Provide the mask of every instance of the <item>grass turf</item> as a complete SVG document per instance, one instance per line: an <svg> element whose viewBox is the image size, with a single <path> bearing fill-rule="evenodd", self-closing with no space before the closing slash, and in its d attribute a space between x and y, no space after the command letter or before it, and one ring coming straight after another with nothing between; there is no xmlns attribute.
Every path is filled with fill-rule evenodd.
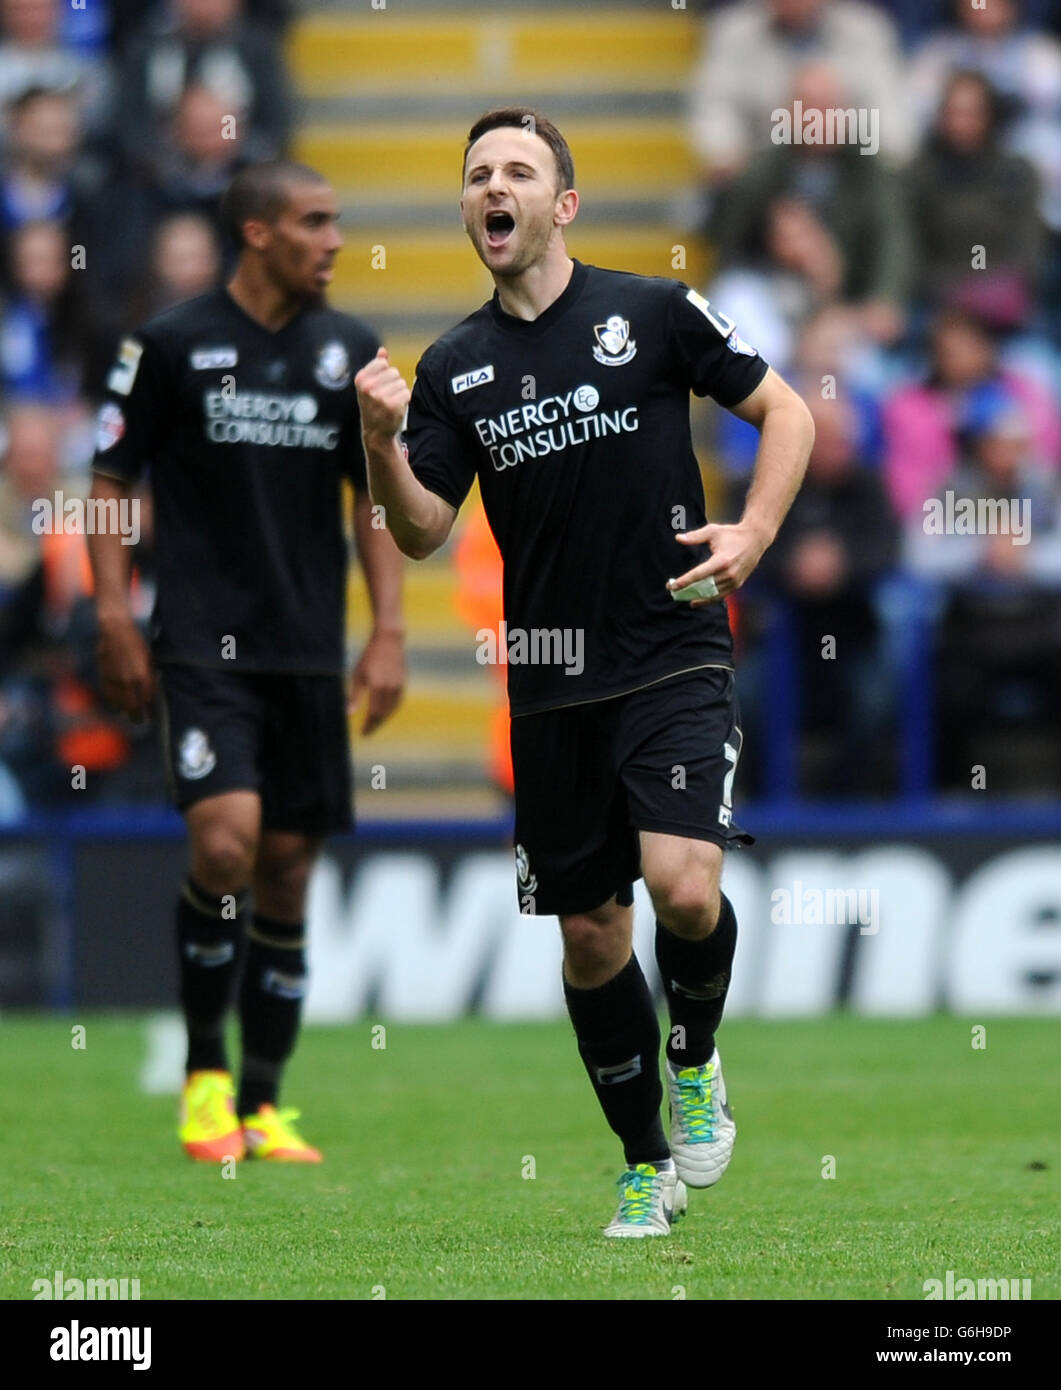
<svg viewBox="0 0 1061 1390"><path fill-rule="evenodd" d="M385 1049L372 1048L372 1023L305 1030L283 1097L303 1109L302 1129L327 1157L319 1169L243 1163L232 1178L183 1158L176 1144L174 1098L141 1095L136 1082L146 1043L142 1019L77 1018L87 1028L83 1050L71 1047L72 1018L7 1016L0 1021L0 1157L6 1213L0 1232L0 1298L27 1299L37 1277L139 1277L142 1299L371 1299L567 1299L921 1299L927 1278L1031 1278L1034 1299L1061 1297L1056 1218L1061 1166L1056 1022L989 1019L984 1050L971 1048L971 1023L948 1017L889 1023L839 1016L807 1022L728 1022L720 1039L739 1136L731 1169L713 1192L690 1192L690 1213L667 1240L604 1241L600 1230L613 1213L621 1152L601 1119L566 1025L500 1025L474 1021L440 1027L387 1026ZM821 1176L831 1154L836 1177Z"/></svg>

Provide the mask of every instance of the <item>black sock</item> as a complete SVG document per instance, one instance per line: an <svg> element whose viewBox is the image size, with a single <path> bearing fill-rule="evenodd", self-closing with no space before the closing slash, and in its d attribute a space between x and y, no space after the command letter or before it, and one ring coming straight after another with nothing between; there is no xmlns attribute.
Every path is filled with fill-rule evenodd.
<svg viewBox="0 0 1061 1390"><path fill-rule="evenodd" d="M179 997L188 1033L187 1071L228 1069L224 1040L224 1024L231 997L236 963L236 947L242 927L240 917L246 898L246 893L216 897L202 890L189 875L182 887L177 909L177 936L179 963Z"/></svg>
<svg viewBox="0 0 1061 1390"><path fill-rule="evenodd" d="M695 941L682 939L669 932L657 919L656 932L656 956L668 1003L671 1027L667 1042L667 1056L674 1066L682 1068L702 1065L711 1059L715 1044L715 1033L720 1024L728 990L737 935L737 925L731 902L722 894L719 921L710 937Z"/></svg>
<svg viewBox="0 0 1061 1390"><path fill-rule="evenodd" d="M662 1090L659 1068L659 1025L652 996L635 956L618 974L597 989L576 989L564 981L565 998L577 1039L580 1053L608 1123L623 1143L625 1159L631 1167L639 1163L658 1163L669 1159L670 1153L660 1117Z"/></svg>
<svg viewBox="0 0 1061 1390"><path fill-rule="evenodd" d="M262 1104L275 1104L284 1063L292 1053L298 1033L305 984L306 962L304 924L281 923L255 913L247 934L248 946L241 987L240 1007L243 1053L237 1112L241 1117L254 1114Z"/></svg>

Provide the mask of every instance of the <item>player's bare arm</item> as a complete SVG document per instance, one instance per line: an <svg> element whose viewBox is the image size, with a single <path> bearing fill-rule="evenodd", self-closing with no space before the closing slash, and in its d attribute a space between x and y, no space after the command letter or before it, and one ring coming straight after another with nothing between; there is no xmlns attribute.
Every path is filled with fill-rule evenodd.
<svg viewBox="0 0 1061 1390"><path fill-rule="evenodd" d="M367 693L368 703L360 733L370 734L391 716L399 706L405 688L404 622L402 604L402 557L388 530L376 524L372 501L366 493L356 496L354 508L354 539L368 591L373 620L372 630L352 673L350 690L351 708Z"/></svg>
<svg viewBox="0 0 1061 1390"><path fill-rule="evenodd" d="M671 589L679 589L707 577L714 579L718 589L718 598L692 600L692 608L724 598L744 585L775 537L802 483L815 435L812 417L802 398L771 368L757 388L741 403L733 408L733 413L757 427L761 436L755 468L740 522L729 525L711 524L675 537L685 545L707 542L711 546L712 557L668 583Z"/></svg>
<svg viewBox="0 0 1061 1390"><path fill-rule="evenodd" d="M362 435L372 502L384 506L387 527L400 551L414 560L426 558L441 546L448 537L456 516L455 509L421 484L414 476L398 440L411 392L398 370L390 363L386 348L380 348L376 357L359 371L355 379L360 408Z"/></svg>
<svg viewBox="0 0 1061 1390"><path fill-rule="evenodd" d="M105 699L139 723L146 717L154 694L154 678L148 645L136 625L129 603L131 552L118 532L105 528L86 537L93 576L99 636L98 656L102 689ZM91 497L106 502L112 499L119 501L129 495L129 485L96 472Z"/></svg>

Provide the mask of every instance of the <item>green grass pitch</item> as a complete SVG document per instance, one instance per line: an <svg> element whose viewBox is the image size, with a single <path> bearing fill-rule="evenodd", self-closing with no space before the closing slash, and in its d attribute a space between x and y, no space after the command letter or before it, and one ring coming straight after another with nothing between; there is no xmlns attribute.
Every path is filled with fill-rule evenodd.
<svg viewBox="0 0 1061 1390"><path fill-rule="evenodd" d="M613 1213L621 1153L598 1111L567 1026L465 1023L434 1027L386 1026L386 1048L372 1047L372 1022L305 1030L282 1100L301 1107L304 1134L326 1152L321 1168L243 1164L232 1178L185 1159L176 1144L174 1098L142 1095L136 1084L146 1045L143 1019L7 1016L0 1020L0 1170L5 1174L0 1242L0 1298L29 1299L37 1277L139 1277L142 1299L866 1299L921 1299L928 1278L1030 1278L1036 1300L1061 1297L1057 1228L1061 1140L1056 1021L986 1019L986 1048L972 1048L972 1020L867 1021L848 1016L797 1022L733 1021L719 1035L739 1137L730 1171L714 1191L690 1192L690 1213L668 1239L606 1242L600 1232ZM84 1049L70 1046L73 1023L86 1026Z"/></svg>

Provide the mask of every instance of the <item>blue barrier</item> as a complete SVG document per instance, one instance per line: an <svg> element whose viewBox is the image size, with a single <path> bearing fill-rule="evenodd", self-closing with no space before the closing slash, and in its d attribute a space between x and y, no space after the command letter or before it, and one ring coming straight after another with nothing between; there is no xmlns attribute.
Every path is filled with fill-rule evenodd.
<svg viewBox="0 0 1061 1390"><path fill-rule="evenodd" d="M962 798L922 798L887 802L865 801L806 802L793 797L742 801L738 807L740 823L760 838L821 838L852 833L873 838L962 834L986 836L1061 835L1061 799L1043 800L1003 799L972 795ZM0 825L0 845L29 839L64 845L95 840L178 840L184 837L184 823L176 811L149 809L33 813L18 821ZM337 838L374 846L438 842L470 847L494 847L511 843L513 820L507 815L471 820L422 819L361 821L355 831Z"/></svg>

